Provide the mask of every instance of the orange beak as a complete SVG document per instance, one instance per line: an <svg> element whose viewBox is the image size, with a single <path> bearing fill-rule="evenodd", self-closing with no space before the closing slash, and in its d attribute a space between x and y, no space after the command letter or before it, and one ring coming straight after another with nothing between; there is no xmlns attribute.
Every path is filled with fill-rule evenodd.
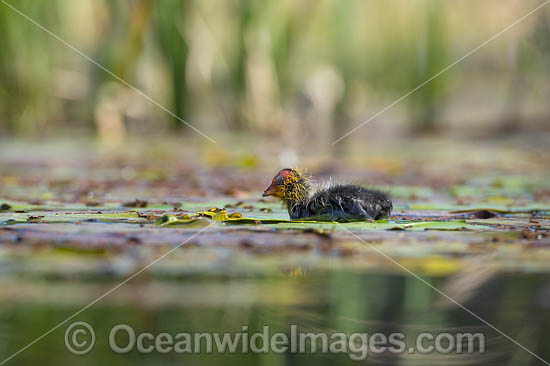
<svg viewBox="0 0 550 366"><path fill-rule="evenodd" d="M275 195L277 192L277 188L275 184L273 183L263 192L262 197L266 197L268 196Z"/></svg>

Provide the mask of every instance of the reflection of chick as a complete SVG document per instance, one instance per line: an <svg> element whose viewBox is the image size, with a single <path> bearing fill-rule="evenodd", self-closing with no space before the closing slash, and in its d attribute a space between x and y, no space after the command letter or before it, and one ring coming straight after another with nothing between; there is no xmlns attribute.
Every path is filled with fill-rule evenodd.
<svg viewBox="0 0 550 366"><path fill-rule="evenodd" d="M279 198L287 208L291 219L312 219L322 221L376 220L388 217L393 207L390 197L387 193L377 190L364 187L359 185L329 182L319 185L312 184L302 171L297 169L282 169L273 179L271 184L264 192L262 196L273 196Z"/></svg>

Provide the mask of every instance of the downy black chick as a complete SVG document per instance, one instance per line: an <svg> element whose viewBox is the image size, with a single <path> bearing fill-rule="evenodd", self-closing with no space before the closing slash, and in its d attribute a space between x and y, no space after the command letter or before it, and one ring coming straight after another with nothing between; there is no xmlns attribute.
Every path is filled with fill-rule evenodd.
<svg viewBox="0 0 550 366"><path fill-rule="evenodd" d="M304 219L322 221L340 221L338 222L365 220L378 220L389 216L393 207L391 200L388 194L382 191L354 184L336 183L330 181L320 184L315 184L298 169L282 169L273 179L270 186L265 190L262 196L273 196L279 198L287 209L291 220Z"/></svg>

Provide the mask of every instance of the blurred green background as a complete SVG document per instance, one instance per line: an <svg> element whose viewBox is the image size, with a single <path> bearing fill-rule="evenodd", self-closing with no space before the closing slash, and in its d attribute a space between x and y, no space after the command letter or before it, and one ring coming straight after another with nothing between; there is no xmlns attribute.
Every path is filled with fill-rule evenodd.
<svg viewBox="0 0 550 366"><path fill-rule="evenodd" d="M347 0L259 1L233 0L214 1L90 0L12 0L8 3L162 105L213 138L225 133L247 133L281 139L294 146L313 139L322 144L331 142L441 70L542 3L538 1ZM0 3L0 133L4 136L45 137L63 135L97 136L103 140L118 142L132 135L173 134L192 135L196 133L5 5ZM393 134L439 131L489 133L547 128L550 117L550 6L543 8L373 121L376 127L364 127L351 137L357 139L383 131Z"/></svg>

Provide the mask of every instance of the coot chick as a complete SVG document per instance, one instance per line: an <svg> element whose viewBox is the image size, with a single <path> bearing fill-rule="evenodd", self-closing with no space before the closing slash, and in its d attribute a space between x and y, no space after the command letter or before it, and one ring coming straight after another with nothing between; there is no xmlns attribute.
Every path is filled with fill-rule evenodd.
<svg viewBox="0 0 550 366"><path fill-rule="evenodd" d="M393 207L390 197L386 192L354 184L339 183L330 181L315 185L300 169L282 169L273 179L270 185L261 196L274 196L281 200L288 211L291 220L304 219L322 221L337 221L342 222L349 221L378 220L389 216Z"/></svg>

